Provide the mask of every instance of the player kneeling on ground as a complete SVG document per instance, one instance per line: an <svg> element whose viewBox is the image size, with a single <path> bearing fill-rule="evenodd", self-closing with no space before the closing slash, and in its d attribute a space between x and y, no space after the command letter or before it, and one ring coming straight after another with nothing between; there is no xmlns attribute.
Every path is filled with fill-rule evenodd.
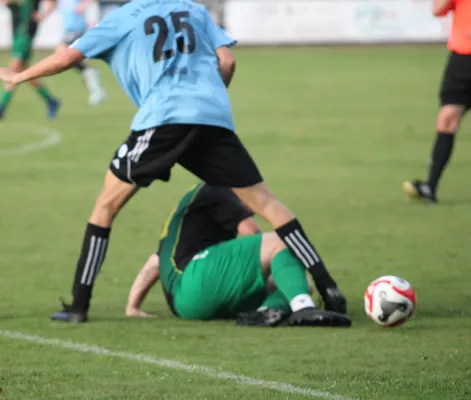
<svg viewBox="0 0 471 400"><path fill-rule="evenodd" d="M273 326L284 324L295 326L351 326L350 317L334 312L321 310L314 305L304 267L291 253L275 232L257 234L258 228L251 215L229 188L215 187L200 183L189 190L184 196L165 224L161 237L158 253L151 256L137 277L130 292L126 315L131 316L150 316L140 310L140 306L150 288L160 279L169 305L175 315L185 319L205 320L237 317L238 325ZM236 239L238 234L244 236Z"/></svg>

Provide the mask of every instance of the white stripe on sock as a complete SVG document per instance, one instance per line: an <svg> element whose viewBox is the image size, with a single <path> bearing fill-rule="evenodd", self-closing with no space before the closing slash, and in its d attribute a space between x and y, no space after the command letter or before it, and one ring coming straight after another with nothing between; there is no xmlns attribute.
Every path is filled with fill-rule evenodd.
<svg viewBox="0 0 471 400"><path fill-rule="evenodd" d="M99 258L99 262L96 274L97 276L101 269L102 263L103 265L106 249L107 249L108 239L105 239L104 238L103 243L100 256Z"/></svg>
<svg viewBox="0 0 471 400"><path fill-rule="evenodd" d="M307 250L306 250L298 239L294 234L295 233L290 233L289 235L291 240L292 240L299 250L306 258L308 262L309 267L313 266L314 264L314 260Z"/></svg>
<svg viewBox="0 0 471 400"><path fill-rule="evenodd" d="M304 265L305 269L309 269L310 266L307 261L303 256L292 242L288 236L287 236L284 238L291 250L296 254L297 258L301 260Z"/></svg>
<svg viewBox="0 0 471 400"><path fill-rule="evenodd" d="M81 284L85 284L87 278L90 265L94 251L96 238L93 234L90 241L90 245L89 249L86 263L82 276L81 280Z"/></svg>
<svg viewBox="0 0 471 400"><path fill-rule="evenodd" d="M101 249L103 239L98 237L96 249L94 255L92 263L92 268L91 266L90 272L88 276L87 285L89 286L91 285L95 275L95 271L97 267L97 263Z"/></svg>
<svg viewBox="0 0 471 400"><path fill-rule="evenodd" d="M311 253L311 254L314 258L315 262L318 263L320 262L320 258L317 254L313 248L310 244L300 232L296 228L295 233L295 234L299 239L307 250L307 251Z"/></svg>

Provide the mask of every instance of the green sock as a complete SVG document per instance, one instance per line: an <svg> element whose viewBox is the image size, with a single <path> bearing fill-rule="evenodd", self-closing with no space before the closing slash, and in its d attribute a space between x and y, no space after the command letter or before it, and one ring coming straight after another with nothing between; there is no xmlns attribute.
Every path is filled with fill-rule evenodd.
<svg viewBox="0 0 471 400"><path fill-rule="evenodd" d="M36 89L38 93L46 102L49 102L54 99L53 98L52 96L46 88L45 86L41 85Z"/></svg>
<svg viewBox="0 0 471 400"><path fill-rule="evenodd" d="M281 309L285 311L290 311L290 307L289 303L283 294L277 289L275 291L268 295L264 302L263 303L260 308L277 308Z"/></svg>
<svg viewBox="0 0 471 400"><path fill-rule="evenodd" d="M290 250L286 249L277 254L272 261L271 266L271 271L273 279L278 289L284 296L289 303L293 311L309 306L313 308L314 304L310 295L306 275L305 269L298 259L291 254Z"/></svg>
<svg viewBox="0 0 471 400"><path fill-rule="evenodd" d="M6 108L11 100L13 96L13 90L4 90L1 97L0 104L2 107Z"/></svg>

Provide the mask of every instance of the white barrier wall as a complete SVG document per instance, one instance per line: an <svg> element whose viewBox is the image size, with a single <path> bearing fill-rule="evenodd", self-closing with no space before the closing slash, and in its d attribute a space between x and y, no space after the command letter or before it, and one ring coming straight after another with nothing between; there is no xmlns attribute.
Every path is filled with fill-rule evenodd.
<svg viewBox="0 0 471 400"><path fill-rule="evenodd" d="M432 16L431 11L432 0L291 0L253 1L227 0L225 12L225 27L243 44L298 44L321 43L432 42L446 40L450 22L446 19L438 19Z"/></svg>
<svg viewBox="0 0 471 400"><path fill-rule="evenodd" d="M256 45L338 43L429 42L440 42L446 40L449 29L449 19L436 19L431 14L431 4L433 0L226 0L222 13L226 29L243 45ZM34 45L38 48L52 48L61 38L62 27L59 15L55 13L41 26ZM11 42L9 11L0 5L0 48L9 48ZM96 6L92 6L88 11L88 19L91 25L97 22L98 14Z"/></svg>

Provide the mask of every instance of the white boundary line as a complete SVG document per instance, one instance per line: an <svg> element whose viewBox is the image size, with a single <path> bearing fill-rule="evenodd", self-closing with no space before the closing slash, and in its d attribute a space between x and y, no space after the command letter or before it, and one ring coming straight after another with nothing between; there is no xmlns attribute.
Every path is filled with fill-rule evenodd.
<svg viewBox="0 0 471 400"><path fill-rule="evenodd" d="M294 394L326 400L358 400L358 399L337 395L324 391L299 387L294 385L271 381L267 381L201 366L192 364L187 364L180 362L155 357L151 355L127 353L128 352L117 352L93 345L80 344L62 340L46 338L38 336L30 335L14 331L0 330L0 336L22 341L28 342L39 345L43 345L103 356L121 358L151 364L157 365L161 367L201 374L214 379L233 381L240 384L255 386L260 388L272 390L289 394Z"/></svg>
<svg viewBox="0 0 471 400"><path fill-rule="evenodd" d="M28 143L15 148L0 150L0 158L3 158L11 156L22 155L32 153L56 146L62 139L62 134L59 132L48 128L27 124L12 124L12 130L17 131L23 131L40 135L44 137L42 141Z"/></svg>

